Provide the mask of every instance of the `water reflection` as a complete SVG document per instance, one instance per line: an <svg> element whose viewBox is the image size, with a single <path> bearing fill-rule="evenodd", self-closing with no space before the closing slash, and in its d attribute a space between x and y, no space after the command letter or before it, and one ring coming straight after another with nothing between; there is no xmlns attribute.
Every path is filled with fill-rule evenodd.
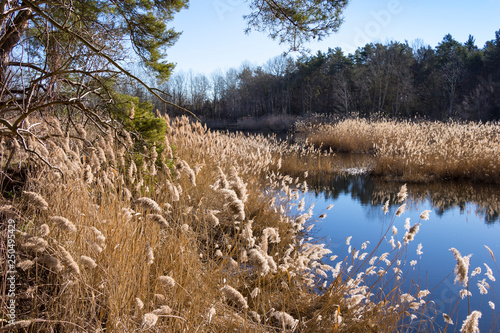
<svg viewBox="0 0 500 333"><path fill-rule="evenodd" d="M439 216L450 210L459 209L461 213L465 212L469 204L474 205L475 209L474 213L480 217L486 224L493 224L500 221L500 185L478 184L469 182L448 181L444 182L425 184L407 184L409 195L408 203L410 207L427 201L431 203L435 214ZM335 200L344 195L350 195L352 199L358 201L365 206L378 206L389 200L391 205L396 205L396 194L402 184L395 182L389 182L371 176L367 174L357 175L352 175L344 173L331 173L322 172L309 175L307 181L309 186L316 196L322 195L327 199Z"/></svg>
<svg viewBox="0 0 500 333"><path fill-rule="evenodd" d="M391 231L384 238L384 234L392 220L399 231L394 239L402 242L407 218L412 225L421 223L420 231L413 242L408 245L404 260L407 264L413 260L417 261L416 266L406 266L408 278L403 280L403 289L410 288L416 284L431 291L430 299L435 307L436 325L443 325L441 313L451 315L458 328L469 313L469 309L481 311L483 316L479 323L481 331L498 331L497 314L490 309L488 304L489 300L498 305L497 297L500 293L500 283L490 282L491 287L486 295L481 294L477 286L478 282L486 278L484 264L496 269L496 274L500 273L498 266L485 247L486 244L497 257L500 252L499 240L500 232L499 213L500 190L498 186L475 184L471 182L447 182L428 184L407 184L409 196L406 201L407 209L401 217L394 217L398 206L396 198L402 183L384 181L367 175L351 175L344 173L310 172L307 180L310 190L306 197L306 207L314 202L316 214L328 213L325 219L316 219L316 236L325 240L330 250L341 258L349 258L349 250L345 239L352 236L351 245L355 248L359 248L363 242L370 241L370 248L382 240L377 255L391 251L392 247L389 242ZM456 262L449 248L457 248L464 256L471 255L469 272L470 278L468 287L472 293L470 299L462 300L459 295L463 287L454 282L454 270ZM420 219L420 212L429 209L433 211L429 220L424 221ZM389 212L385 215L381 208L388 199L390 203ZM481 266L484 272L473 277L470 272ZM419 244L423 244L423 254L416 253ZM327 207L332 204L333 208L327 212Z"/></svg>

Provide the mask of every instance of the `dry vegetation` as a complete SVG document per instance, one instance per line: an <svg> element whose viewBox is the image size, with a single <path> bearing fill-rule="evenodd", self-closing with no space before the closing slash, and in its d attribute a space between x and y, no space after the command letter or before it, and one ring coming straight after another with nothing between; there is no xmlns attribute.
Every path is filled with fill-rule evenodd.
<svg viewBox="0 0 500 333"><path fill-rule="evenodd" d="M2 221L12 218L16 221L16 323L7 325L9 311L2 305L2 326L5 330L75 332L284 332L381 332L430 329L441 323L428 322L433 306L428 292L413 284L408 290L402 290L403 282L414 277L407 272L406 251L417 247L412 241L418 231L418 223L408 227L404 235L392 237L393 251L382 254L376 252L380 244L364 244L358 249L349 247L349 258L337 260L326 247L307 236L313 225L313 207L304 207L302 197L308 187L306 182L277 172L291 151L301 150L299 146L287 148L263 137L213 132L184 118L168 121L167 147L159 157L155 149L143 149L141 154L131 152L133 143L126 131L111 132L105 137L90 134L95 130L76 126L78 133L65 134L57 119L46 117L34 132L42 137L56 128L57 135L48 138L45 146L33 139L27 144L60 171L20 152L10 161L23 168L24 184L21 189L12 189L12 199L3 199L0 211ZM1 140L2 168L6 164L13 142ZM1 246L2 274L7 277L6 246ZM406 191L403 186L398 196L401 207L396 215L403 214ZM301 154L321 155L317 150L306 148ZM467 322L473 326L479 315L475 312ZM7 235L7 224L2 222L2 238ZM386 236L390 232L395 215L387 225ZM3 285L3 301L9 290ZM295 204L298 214L291 213Z"/></svg>
<svg viewBox="0 0 500 333"><path fill-rule="evenodd" d="M382 175L407 181L424 181L453 178L460 179L470 179L487 182L498 182L500 178L500 125L496 123L452 122L446 123L425 121L421 122L382 120L372 121L356 118L327 124L301 125L298 130L306 133L307 141L318 147L330 148L336 151L362 153L370 153L376 155L376 163L373 172L378 175Z"/></svg>

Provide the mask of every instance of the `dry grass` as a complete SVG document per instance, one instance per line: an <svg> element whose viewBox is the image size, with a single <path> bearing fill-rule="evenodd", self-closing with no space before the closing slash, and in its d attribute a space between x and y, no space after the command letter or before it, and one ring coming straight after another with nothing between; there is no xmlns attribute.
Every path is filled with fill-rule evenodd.
<svg viewBox="0 0 500 333"><path fill-rule="evenodd" d="M307 236L311 223L312 210L291 214L294 203L307 191L307 184L276 171L291 152L302 154L320 154L312 148L286 147L263 137L213 132L184 118L173 120L167 119L171 129L165 139L169 147L161 157L154 151L143 150L141 158L128 152L126 133L110 133L105 140L88 137L95 147L88 146L86 142L57 136L48 140L47 149L32 139L29 144L65 175L23 155L16 156L27 173L23 191L17 191L11 200L3 199L0 215L16 220L17 301L16 324L6 327L6 319L1 325L6 329L34 332L45 331L72 332L123 332L146 331L169 332L280 332L284 331L337 332L397 331L408 328L418 329L425 320L429 303L416 285L404 293L401 287L406 275L402 260L410 243L405 243L378 258L377 250L383 239L370 250L364 247L350 251L350 257L331 266L324 263L330 252L324 245ZM4 166L10 143L2 141L1 161ZM45 123L37 128L41 136L49 128ZM2 306L2 318L8 318L6 308ZM2 261L6 256L6 248L2 247ZM8 233L4 223L1 233ZM5 287L2 299L7 299Z"/></svg>
<svg viewBox="0 0 500 333"><path fill-rule="evenodd" d="M498 152L500 145L500 125L496 123L419 122L383 120L370 121L362 119L349 119L330 124L310 125L303 125L299 130L306 133L308 141L318 147L328 148L335 151L371 153L377 157L373 173L407 181L427 181L435 179L470 179L487 182L497 182L500 178L500 156Z"/></svg>

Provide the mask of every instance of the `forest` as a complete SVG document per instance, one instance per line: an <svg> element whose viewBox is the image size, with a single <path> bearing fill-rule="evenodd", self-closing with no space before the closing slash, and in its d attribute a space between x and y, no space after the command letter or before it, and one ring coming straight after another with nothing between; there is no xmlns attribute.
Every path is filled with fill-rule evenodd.
<svg viewBox="0 0 500 333"><path fill-rule="evenodd" d="M303 55L295 60L289 56L277 56L261 66L253 66L245 62L239 69L232 68L224 72L219 70L209 75L187 72L176 72L160 89L169 93L174 103L191 110L202 119L228 119L232 121L247 117L261 117L265 115L303 115L309 113L344 115L355 113L362 117L380 116L397 119L418 117L433 120L457 119L461 120L490 121L500 119L500 30L494 34L495 38L487 42L482 48L477 46L472 35L463 43L456 40L449 34L434 48L419 41L412 43L407 42L371 43L359 48L352 54L345 54L341 48L331 48L325 53L319 51L314 55ZM154 107L163 113L174 114L179 111L173 107L169 107L157 100ZM154 97L144 91L131 89L129 93L154 101Z"/></svg>

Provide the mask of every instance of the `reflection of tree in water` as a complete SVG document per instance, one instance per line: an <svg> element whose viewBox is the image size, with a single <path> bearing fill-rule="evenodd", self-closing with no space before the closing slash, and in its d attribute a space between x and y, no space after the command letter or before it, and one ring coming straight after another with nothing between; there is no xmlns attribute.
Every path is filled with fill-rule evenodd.
<svg viewBox="0 0 500 333"><path fill-rule="evenodd" d="M476 184L471 182L448 181L444 182L425 184L408 184L409 199L408 204L412 206L420 204L427 200L432 204L436 215L441 216L449 210L458 208L461 213L465 212L468 204L474 205L476 214L484 219L485 223L490 224L500 221L500 188L494 185L486 184ZM396 195L402 184L395 182L389 182L367 175L355 175L324 173L317 173L307 178L307 182L316 195L323 194L326 199L336 199L341 195L350 195L352 199L356 200L367 206L383 205L389 198L391 206L398 205L396 201Z"/></svg>

